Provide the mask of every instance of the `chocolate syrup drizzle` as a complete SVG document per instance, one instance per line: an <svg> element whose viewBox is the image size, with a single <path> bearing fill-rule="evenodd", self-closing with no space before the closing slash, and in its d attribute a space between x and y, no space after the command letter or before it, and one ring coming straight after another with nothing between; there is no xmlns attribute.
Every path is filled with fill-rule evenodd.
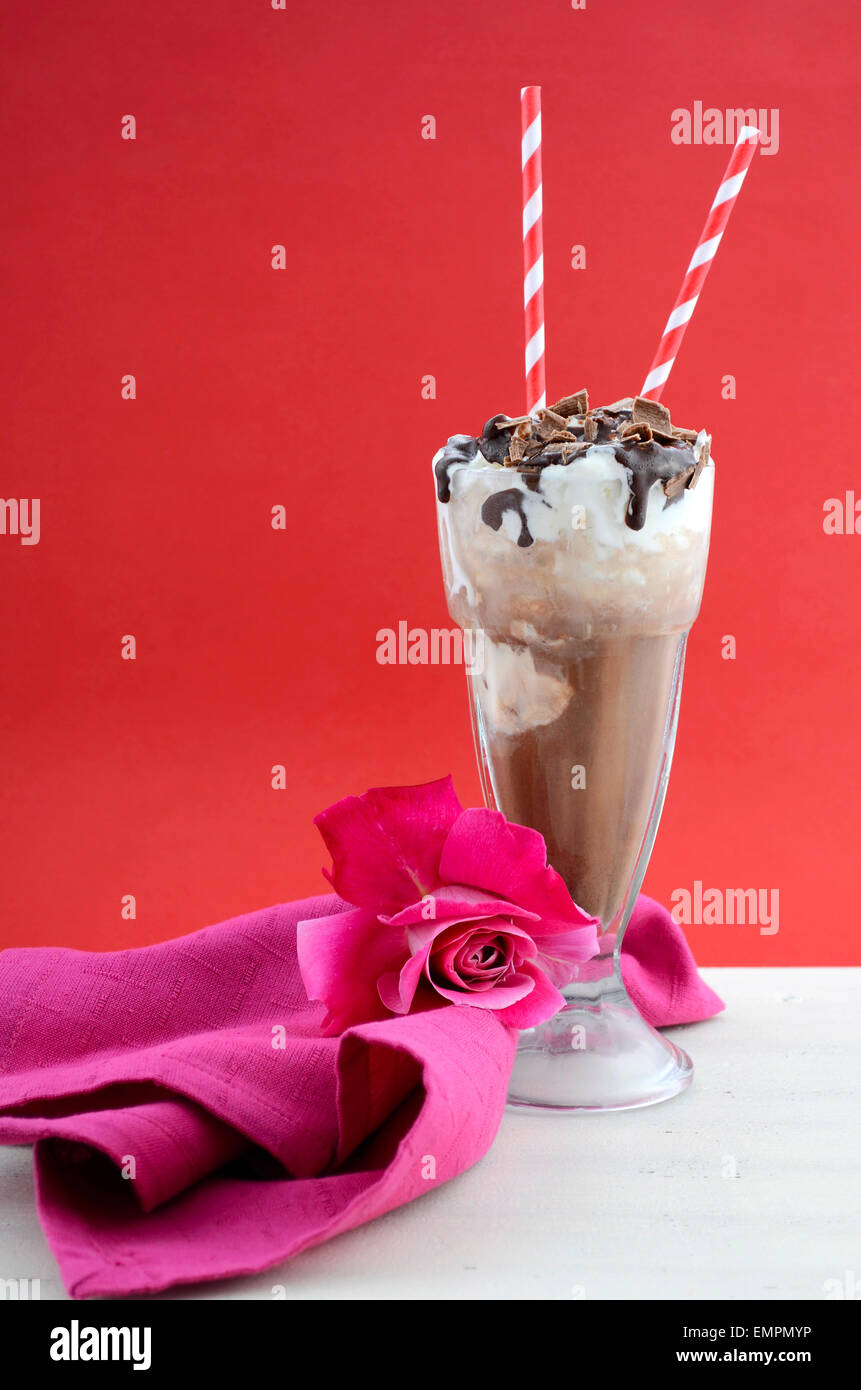
<svg viewBox="0 0 861 1390"><path fill-rule="evenodd" d="M562 437L544 439L530 426L526 426L530 458L513 461L509 452L516 423L503 414L494 416L486 423L480 436L452 435L435 465L438 497L443 504L450 500L450 480L452 468L471 462L479 451L488 462L507 466L523 478L529 490L540 493L542 469L552 464L574 465L592 444L612 444L615 458L626 471L630 495L624 521L631 530L641 530L645 524L651 488L658 481L664 485L667 507L677 500L686 487L694 483L709 453L698 464L692 447L693 431L675 431L664 408L651 402L627 398L607 407L581 411L565 418ZM533 544L525 512L523 494L519 488L509 488L487 497L482 507L482 521L498 532L509 510L521 520L517 545L523 549ZM577 398L588 406L584 392ZM638 432L628 428L638 421Z"/></svg>
<svg viewBox="0 0 861 1390"><path fill-rule="evenodd" d="M449 438L445 448L434 466L438 497L441 502L448 503L450 499L450 470L456 465L469 463L478 453L479 442L476 437L465 435L456 435Z"/></svg>
<svg viewBox="0 0 861 1390"><path fill-rule="evenodd" d="M504 515L507 511L512 511L519 517L521 525L520 533L517 540L517 545L522 548L530 547L534 540L529 530L525 513L523 493L517 487L495 493L486 499L482 507L482 521L496 531L502 526Z"/></svg>
<svg viewBox="0 0 861 1390"><path fill-rule="evenodd" d="M689 447L684 444L665 446L652 440L646 443L626 447L624 443L614 443L614 454L618 462L629 472L629 499L625 518L627 526L633 530L642 530L646 521L650 489L656 481L667 482L693 467L693 455ZM676 496L666 498L664 506L669 506L681 496L681 488Z"/></svg>

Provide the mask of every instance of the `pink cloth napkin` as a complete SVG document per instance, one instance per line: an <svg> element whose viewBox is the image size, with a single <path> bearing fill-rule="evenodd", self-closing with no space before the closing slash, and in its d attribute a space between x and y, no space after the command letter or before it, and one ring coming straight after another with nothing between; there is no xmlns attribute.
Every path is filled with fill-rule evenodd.
<svg viewBox="0 0 861 1390"><path fill-rule="evenodd" d="M148 948L103 954L56 948L10 949L0 953L0 1143L34 1143L38 1213L70 1294L80 1298L153 1293L174 1285L257 1272L414 1198L470 1167L488 1150L500 1123L516 1037L491 1011L453 1006L354 1027L338 1037L319 1036L323 1007L307 1001L296 961L296 923L339 910L339 899L328 896L272 907ZM717 996L701 981L683 937L663 908L642 897L626 936L625 980L638 1006L654 1025L695 1021L723 1008Z"/></svg>

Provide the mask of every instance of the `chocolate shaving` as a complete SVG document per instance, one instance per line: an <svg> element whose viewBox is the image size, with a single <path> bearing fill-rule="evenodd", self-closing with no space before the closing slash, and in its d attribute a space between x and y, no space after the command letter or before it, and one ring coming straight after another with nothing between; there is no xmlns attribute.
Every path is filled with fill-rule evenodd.
<svg viewBox="0 0 861 1390"><path fill-rule="evenodd" d="M694 443L698 436L698 432L673 426L672 429L673 435L676 439L680 439L686 442Z"/></svg>
<svg viewBox="0 0 861 1390"><path fill-rule="evenodd" d="M515 464L521 461L525 455L526 444L523 438L515 434L511 439L506 463L511 464Z"/></svg>
<svg viewBox="0 0 861 1390"><path fill-rule="evenodd" d="M598 421L590 414L585 418L583 426L584 432L584 440L588 443L594 442L598 436Z"/></svg>
<svg viewBox="0 0 861 1390"><path fill-rule="evenodd" d="M634 423L645 423L653 429L668 432L672 430L670 413L667 407L658 402L642 397L638 397L633 400L632 411L632 419Z"/></svg>
<svg viewBox="0 0 861 1390"><path fill-rule="evenodd" d="M687 483L687 487L692 488L695 486L703 470L708 464L710 456L710 451L711 437L706 435L702 445L699 458L695 466Z"/></svg>
<svg viewBox="0 0 861 1390"><path fill-rule="evenodd" d="M541 439L549 439L555 431L564 430L566 426L566 417L550 409L543 408L536 412L535 421L535 431Z"/></svg>
<svg viewBox="0 0 861 1390"><path fill-rule="evenodd" d="M606 413L617 414L632 410L634 402L634 398L623 398L603 408Z"/></svg>
<svg viewBox="0 0 861 1390"><path fill-rule="evenodd" d="M645 422L638 422L630 421L621 430L619 434L620 439L626 442L638 442L647 443L653 439L651 426Z"/></svg>
<svg viewBox="0 0 861 1390"><path fill-rule="evenodd" d="M519 417L507 418L499 422L498 427L507 430L513 428L531 424L531 416L524 415Z"/></svg>
<svg viewBox="0 0 861 1390"><path fill-rule="evenodd" d="M565 417L584 414L589 410L587 390L583 389L571 395L562 398L550 408L553 412Z"/></svg>
<svg viewBox="0 0 861 1390"><path fill-rule="evenodd" d="M668 503L673 501L688 487L692 485L692 480L696 469L692 465L690 468L665 481L663 485L663 489Z"/></svg>

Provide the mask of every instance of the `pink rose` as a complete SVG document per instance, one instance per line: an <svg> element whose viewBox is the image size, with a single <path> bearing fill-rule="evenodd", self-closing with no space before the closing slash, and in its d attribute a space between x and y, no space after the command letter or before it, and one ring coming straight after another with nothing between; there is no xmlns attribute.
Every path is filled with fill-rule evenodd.
<svg viewBox="0 0 861 1390"><path fill-rule="evenodd" d="M450 778L415 787L377 788L336 803L315 819L333 859L333 873L325 875L353 910L299 924L299 962L308 996L326 1004L328 1031L337 1032L355 1023L447 1004L495 1009L512 1028L528 1028L551 1017L565 1003L559 988L571 979L576 965L596 954L598 923L575 905L558 873L547 866L545 842L538 832L507 822L501 814L484 809L462 810Z"/></svg>

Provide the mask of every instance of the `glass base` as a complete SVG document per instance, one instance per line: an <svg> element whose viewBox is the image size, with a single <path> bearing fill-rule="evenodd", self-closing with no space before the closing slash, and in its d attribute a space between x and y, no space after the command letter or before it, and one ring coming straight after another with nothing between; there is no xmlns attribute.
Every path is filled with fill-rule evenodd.
<svg viewBox="0 0 861 1390"><path fill-rule="evenodd" d="M675 1096L690 1084L694 1068L687 1054L645 1022L622 989L592 997L575 997L549 1021L521 1034L508 1092L508 1107L538 1111L579 1113L622 1110L655 1104Z"/></svg>

